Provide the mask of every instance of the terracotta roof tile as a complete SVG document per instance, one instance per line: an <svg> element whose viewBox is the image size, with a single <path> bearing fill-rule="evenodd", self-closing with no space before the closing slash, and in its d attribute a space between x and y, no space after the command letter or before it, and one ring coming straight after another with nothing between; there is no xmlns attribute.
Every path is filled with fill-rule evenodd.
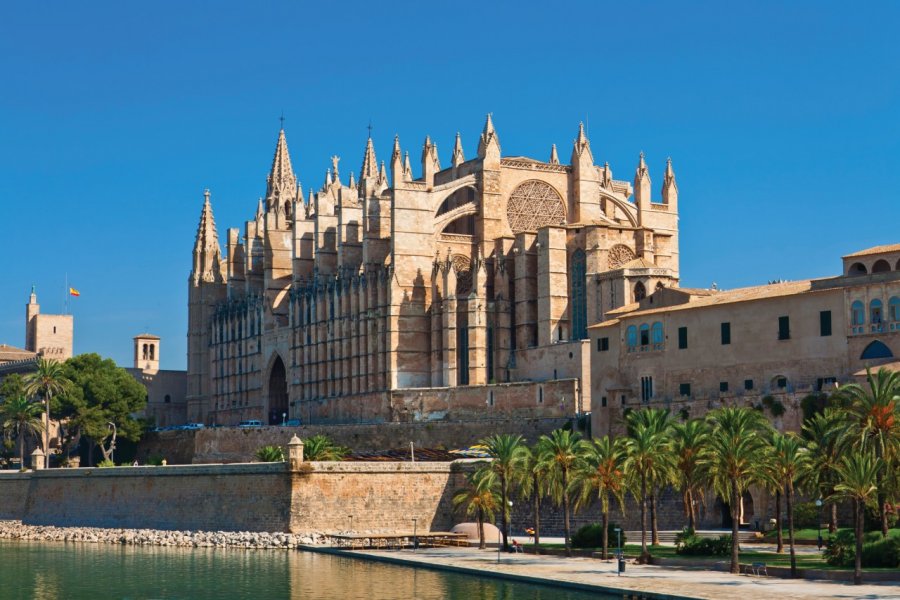
<svg viewBox="0 0 900 600"><path fill-rule="evenodd" d="M900 252L900 244L890 244L886 245L880 245L845 255L841 258L846 258L866 256L876 254L892 252Z"/></svg>

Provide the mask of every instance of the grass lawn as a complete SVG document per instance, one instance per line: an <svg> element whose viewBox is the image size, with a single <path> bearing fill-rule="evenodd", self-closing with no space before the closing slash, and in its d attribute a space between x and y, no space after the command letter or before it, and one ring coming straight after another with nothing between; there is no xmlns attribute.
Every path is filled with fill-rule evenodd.
<svg viewBox="0 0 900 600"><path fill-rule="evenodd" d="M796 540L816 541L818 536L819 530L815 529L795 529L794 536ZM777 536L777 532L773 530L764 534L764 539L768 541L774 541ZM821 530L823 540L827 540L829 536L827 527L823 527ZM787 528L782 529L785 544L787 544L788 532ZM839 531L846 528L840 528Z"/></svg>

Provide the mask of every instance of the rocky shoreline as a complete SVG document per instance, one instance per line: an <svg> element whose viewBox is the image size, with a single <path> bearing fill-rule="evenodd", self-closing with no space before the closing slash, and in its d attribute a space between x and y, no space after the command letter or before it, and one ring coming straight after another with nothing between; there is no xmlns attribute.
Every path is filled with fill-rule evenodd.
<svg viewBox="0 0 900 600"><path fill-rule="evenodd" d="M210 548L283 549L296 549L304 546L329 544L331 539L322 533L295 534L278 532L186 531L142 529L40 526L23 524L19 521L0 521L0 539L32 541L72 542L123 545Z"/></svg>

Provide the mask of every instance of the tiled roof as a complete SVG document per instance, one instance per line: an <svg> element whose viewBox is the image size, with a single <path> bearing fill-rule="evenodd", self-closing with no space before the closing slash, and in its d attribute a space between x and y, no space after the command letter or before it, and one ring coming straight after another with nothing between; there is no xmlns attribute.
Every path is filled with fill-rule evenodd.
<svg viewBox="0 0 900 600"><path fill-rule="evenodd" d="M140 338L145 339L154 339L158 340L162 339L160 337L153 334L147 333L143 333L141 334L135 335L133 339L136 339Z"/></svg>
<svg viewBox="0 0 900 600"><path fill-rule="evenodd" d="M784 282L725 291L711 292L685 303L626 312L622 310L628 307L623 307L614 311L610 311L606 314L615 314L620 318L686 310L707 306L736 303L812 292L812 280L800 280L802 281ZM590 328L605 326L612 324L608 321L595 325Z"/></svg>
<svg viewBox="0 0 900 600"><path fill-rule="evenodd" d="M25 360L36 356L36 353L31 351L11 346L4 344L0 344L0 362L16 361L21 360Z"/></svg>
<svg viewBox="0 0 900 600"><path fill-rule="evenodd" d="M843 256L843 258L860 257L876 254L900 251L900 244L889 244L887 245L881 245L859 251Z"/></svg>

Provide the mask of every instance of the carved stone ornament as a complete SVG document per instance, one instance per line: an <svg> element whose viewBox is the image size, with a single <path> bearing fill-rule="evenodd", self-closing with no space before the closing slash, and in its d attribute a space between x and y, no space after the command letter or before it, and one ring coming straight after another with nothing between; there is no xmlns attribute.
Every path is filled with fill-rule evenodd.
<svg viewBox="0 0 900 600"><path fill-rule="evenodd" d="M628 247L622 244L617 244L610 249L608 259L608 269L615 269L635 258L635 252Z"/></svg>
<svg viewBox="0 0 900 600"><path fill-rule="evenodd" d="M471 291L472 283L471 260L464 255L454 254L451 260L453 267L457 277L456 295L468 295Z"/></svg>
<svg viewBox="0 0 900 600"><path fill-rule="evenodd" d="M516 233L523 231L534 231L544 226L565 224L566 218L565 205L558 192L551 186L544 182L536 180L528 180L519 185L510 195L507 205L507 217L511 230Z"/></svg>

